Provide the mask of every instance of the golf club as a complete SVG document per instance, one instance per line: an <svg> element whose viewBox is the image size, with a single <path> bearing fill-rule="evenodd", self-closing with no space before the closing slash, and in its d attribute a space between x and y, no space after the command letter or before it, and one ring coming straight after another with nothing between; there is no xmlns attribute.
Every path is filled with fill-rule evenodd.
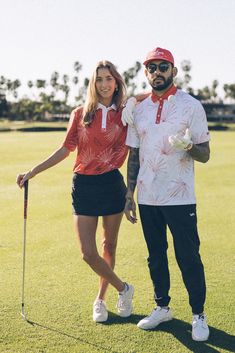
<svg viewBox="0 0 235 353"><path fill-rule="evenodd" d="M23 245L23 259L22 278L22 296L21 315L24 320L28 321L28 320L25 313L24 293L25 281L25 272L26 254L26 229L27 215L28 197L28 179L24 184L24 226Z"/></svg>

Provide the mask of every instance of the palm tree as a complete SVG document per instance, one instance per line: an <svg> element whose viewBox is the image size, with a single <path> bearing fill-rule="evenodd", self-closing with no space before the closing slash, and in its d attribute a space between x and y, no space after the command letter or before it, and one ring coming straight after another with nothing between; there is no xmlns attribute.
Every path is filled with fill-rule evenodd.
<svg viewBox="0 0 235 353"><path fill-rule="evenodd" d="M70 88L68 84L69 80L69 76L65 74L64 74L62 78L63 82L64 83L60 85L60 88L64 94L64 103L67 104L68 96L69 96Z"/></svg>
<svg viewBox="0 0 235 353"><path fill-rule="evenodd" d="M59 84L58 82L59 78L59 74L56 70L55 72L53 72L51 76L50 83L54 91L54 96L56 96L57 91L58 93L59 88Z"/></svg>
<svg viewBox="0 0 235 353"><path fill-rule="evenodd" d="M223 88L225 92L225 98L232 98L230 99L235 100L235 83L233 84L224 84Z"/></svg>
<svg viewBox="0 0 235 353"><path fill-rule="evenodd" d="M75 72L75 76L73 76L72 81L74 85L78 87L79 83L79 79L78 75L82 68L82 66L79 61L77 61L75 62L73 67ZM80 93L77 94L79 95L75 97L75 100L78 101L78 97L80 96ZM77 88L78 93L79 92L79 88Z"/></svg>
<svg viewBox="0 0 235 353"><path fill-rule="evenodd" d="M123 72L124 81L127 87L127 92L128 96L131 96L135 94L135 91L137 87L136 81L137 77L138 74L141 69L141 63L137 61L136 61L133 67L131 67L127 70ZM142 82L142 86L143 88L143 84Z"/></svg>
<svg viewBox="0 0 235 353"><path fill-rule="evenodd" d="M183 60L180 65L184 75L182 76L184 77L179 77L175 78L175 83L179 88L184 89L184 90L192 95L194 95L194 91L192 87L189 86L189 84L192 78L190 74L190 72L192 68L191 62L188 60Z"/></svg>
<svg viewBox="0 0 235 353"><path fill-rule="evenodd" d="M85 78L83 82L83 86L78 90L78 96L75 97L76 102L79 104L83 104L85 100L85 97L87 89L89 83L89 79L87 78Z"/></svg>

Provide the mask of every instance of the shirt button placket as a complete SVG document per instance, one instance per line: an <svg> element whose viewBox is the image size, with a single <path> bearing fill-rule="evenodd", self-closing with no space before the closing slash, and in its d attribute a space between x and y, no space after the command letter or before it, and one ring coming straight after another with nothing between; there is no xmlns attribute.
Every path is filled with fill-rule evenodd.
<svg viewBox="0 0 235 353"><path fill-rule="evenodd" d="M159 100L159 105L157 113L156 123L159 124L161 119L161 113L163 105L163 101L161 97Z"/></svg>

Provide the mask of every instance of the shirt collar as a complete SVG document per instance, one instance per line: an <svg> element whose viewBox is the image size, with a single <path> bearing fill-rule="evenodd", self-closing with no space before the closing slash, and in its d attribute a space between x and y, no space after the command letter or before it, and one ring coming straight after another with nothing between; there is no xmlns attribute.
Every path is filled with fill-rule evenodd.
<svg viewBox="0 0 235 353"><path fill-rule="evenodd" d="M108 110L106 111L111 110L117 110L117 108L115 104L113 104L109 107L107 107L102 104L98 102L96 110L100 109L104 110Z"/></svg>
<svg viewBox="0 0 235 353"><path fill-rule="evenodd" d="M159 101L160 100L169 99L167 98L171 95L175 95L176 91L177 91L177 87L173 85L161 96L159 96L155 95L152 91L151 98L152 102L155 103Z"/></svg>

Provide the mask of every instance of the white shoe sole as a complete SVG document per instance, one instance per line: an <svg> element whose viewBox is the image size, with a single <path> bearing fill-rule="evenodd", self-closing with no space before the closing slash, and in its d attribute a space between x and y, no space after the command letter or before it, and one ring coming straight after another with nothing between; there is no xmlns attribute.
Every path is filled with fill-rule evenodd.
<svg viewBox="0 0 235 353"><path fill-rule="evenodd" d="M133 307L131 307L131 310L127 313L122 313L118 312L118 315L121 317L125 318L131 316L131 315L133 311Z"/></svg>
<svg viewBox="0 0 235 353"><path fill-rule="evenodd" d="M109 318L105 319L94 319L93 317L93 321L97 323L102 323L107 321L108 319Z"/></svg>
<svg viewBox="0 0 235 353"><path fill-rule="evenodd" d="M108 319L108 314L107 312L107 317L98 317L96 319L93 315L93 321L99 323L106 322Z"/></svg>
<svg viewBox="0 0 235 353"><path fill-rule="evenodd" d="M200 342L207 341L209 337L209 336L208 334L207 338L202 339L195 337L192 333L192 339L195 341Z"/></svg>
<svg viewBox="0 0 235 353"><path fill-rule="evenodd" d="M161 321L154 325L144 327L143 325L142 328L140 324L140 327L138 323L137 326L137 327L144 330L150 330L155 328L159 325L164 322L170 321L174 318L172 317L168 317L170 318L165 318L161 320Z"/></svg>

